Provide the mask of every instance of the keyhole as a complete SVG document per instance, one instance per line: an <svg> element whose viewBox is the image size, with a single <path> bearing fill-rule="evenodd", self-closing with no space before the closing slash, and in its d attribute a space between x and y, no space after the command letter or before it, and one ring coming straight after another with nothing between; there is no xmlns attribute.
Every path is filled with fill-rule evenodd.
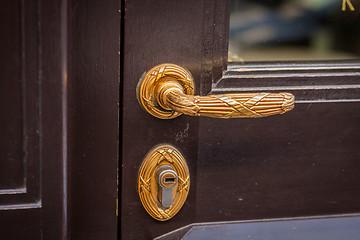
<svg viewBox="0 0 360 240"><path fill-rule="evenodd" d="M165 183L171 183L175 182L175 178L165 178Z"/></svg>
<svg viewBox="0 0 360 240"><path fill-rule="evenodd" d="M174 168L169 165L161 165L156 171L156 176L158 180L159 187L158 192L158 199L164 208L168 208L172 205L173 201L174 189L178 181L178 177L176 172L175 172Z"/></svg>

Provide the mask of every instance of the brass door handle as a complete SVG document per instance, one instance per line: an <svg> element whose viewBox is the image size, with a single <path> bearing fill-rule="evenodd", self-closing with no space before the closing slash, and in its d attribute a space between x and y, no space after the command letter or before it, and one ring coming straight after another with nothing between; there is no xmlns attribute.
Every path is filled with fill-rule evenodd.
<svg viewBox="0 0 360 240"><path fill-rule="evenodd" d="M219 118L253 118L264 117L277 114L282 114L294 108L294 104L295 96L289 93L251 93L225 94L202 96L194 96L194 81L190 72L182 67L172 64L161 64L144 73L139 82L137 89L137 97L140 104L147 112L156 117L163 119L171 119L183 114L194 116L203 116Z"/></svg>

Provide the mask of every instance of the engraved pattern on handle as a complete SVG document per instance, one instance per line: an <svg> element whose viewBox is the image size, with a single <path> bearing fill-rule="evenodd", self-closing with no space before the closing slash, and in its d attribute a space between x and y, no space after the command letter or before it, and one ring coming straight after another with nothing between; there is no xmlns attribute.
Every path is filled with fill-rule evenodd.
<svg viewBox="0 0 360 240"><path fill-rule="evenodd" d="M186 115L197 116L203 116L219 118L255 118L264 117L277 114L282 114L294 108L294 95L287 93L253 93L231 94L200 96L185 95L180 89L174 89L174 88L163 93L163 102L166 107Z"/></svg>
<svg viewBox="0 0 360 240"><path fill-rule="evenodd" d="M249 93L225 94L202 96L194 96L194 82L190 72L184 68L173 64L161 64L144 73L138 84L137 93L138 101L143 108L153 116L163 119L169 119L174 118L182 114L194 116L202 116L218 118L254 118L265 117L278 114L282 114L289 111L294 108L295 97L290 93Z"/></svg>

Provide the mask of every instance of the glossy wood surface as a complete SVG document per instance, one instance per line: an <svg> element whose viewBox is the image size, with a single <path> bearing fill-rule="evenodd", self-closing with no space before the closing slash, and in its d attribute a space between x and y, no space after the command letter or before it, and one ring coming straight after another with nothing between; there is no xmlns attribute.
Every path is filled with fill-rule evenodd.
<svg viewBox="0 0 360 240"><path fill-rule="evenodd" d="M9 172L12 176L7 178L9 182L3 187L1 196L0 217L1 226L0 233L4 239L64 239L67 234L67 207L64 200L66 195L66 179L62 178L66 167L67 155L65 149L66 141L63 137L66 132L64 93L66 89L64 78L65 57L64 49L66 43L61 37L64 32L64 24L66 24L66 5L64 1L6 1L2 3L3 19L1 27L6 34L1 38L4 54L1 55L2 74L1 89L3 91L1 103L8 107L1 108L1 118L6 122L0 127L4 132L1 136L1 141L12 146L3 148L1 157L2 171L9 167ZM17 173L12 175L14 171L13 166L17 166ZM15 150L18 157L13 156ZM16 180L21 180L19 185Z"/></svg>
<svg viewBox="0 0 360 240"><path fill-rule="evenodd" d="M129 0L120 7L118 1L90 1L40 0L36 1L3 1L1 7L2 53L0 59L2 67L0 121L1 139L0 154L0 236L11 239L117 239L150 239L193 223L352 213L360 211L359 121L359 62L333 62L311 63L313 68L304 70L292 68L297 64L307 68L310 63L263 63L229 67L226 72L228 17L227 1L153 1ZM196 94L254 90L259 87L273 91L289 88L301 100L293 111L284 115L261 119L245 119L223 120L182 116L172 120L160 120L149 115L138 105L135 92L138 81L143 72L158 64L166 62L182 65L190 70L196 81ZM183 154L190 168L191 184L189 196L182 210L169 222L157 222L148 215L142 206L136 188L138 170L146 154L157 144L171 144ZM120 147L120 195L119 217L121 221L117 229L116 207L119 125L121 130ZM119 72L122 98L119 103ZM124 28L120 29L120 9Z"/></svg>
<svg viewBox="0 0 360 240"><path fill-rule="evenodd" d="M119 83L120 13L119 15L120 2L116 0L107 1L93 0L85 0L83 1L72 1L69 5L69 104L69 155L70 159L69 168L70 227L71 239L117 239L117 182L119 138L118 121Z"/></svg>
<svg viewBox="0 0 360 240"><path fill-rule="evenodd" d="M295 109L284 115L275 116L264 119L248 119L241 122L230 120L225 124L219 120L207 119L201 119L199 145L198 186L197 193L198 211L202 213L199 217L202 221L224 221L244 219L256 219L350 213L360 212L360 193L359 186L360 182L359 141L360 104L356 103L312 103L296 105ZM229 127L234 130L229 133Z"/></svg>
<svg viewBox="0 0 360 240"><path fill-rule="evenodd" d="M148 3L134 0L125 2L125 14L123 74L122 174L121 239L150 239L192 223L288 217L312 216L334 214L355 213L360 211L360 166L358 162L359 130L359 61L317 62L280 62L233 64L226 70L228 7L226 2L205 1L201 3L192 1L172 2L153 1ZM262 119L234 119L230 120L203 118L180 117L172 120L155 119L141 109L136 100L135 90L137 82L143 72L158 64L168 62L181 65L191 70L196 82L197 94L255 91L289 91L299 98L295 109L286 114ZM188 199L183 208L173 219L167 222L157 222L148 215L141 205L136 188L137 172L143 159L149 150L161 143L171 144L182 152L189 165L192 180ZM175 239L179 239L184 235L178 234Z"/></svg>
<svg viewBox="0 0 360 240"><path fill-rule="evenodd" d="M169 62L188 68L197 81L196 93L209 91L209 76L221 73L222 63L221 59L213 56L225 57L225 52L219 51L226 41L226 4L209 1L191 1L167 2L155 1L147 2L139 1L126 1L124 11L124 40L122 88L123 95L122 110L122 147L121 220L121 239L150 239L164 233L196 221L197 162L198 144L198 119L184 116L168 121L157 119L146 113L139 105L136 98L136 86L143 72L158 64ZM153 147L163 143L170 144L179 149L189 165L191 181L190 192L187 200L181 211L170 221L164 222L157 222L148 215L141 204L136 187L137 174L144 157ZM201 80L207 81L200 87ZM214 33L218 34L219 38L215 39Z"/></svg>
<svg viewBox="0 0 360 240"><path fill-rule="evenodd" d="M0 58L2 78L0 82L0 124L1 141L0 154L0 237L4 239L117 239L117 227L116 205L117 197L118 135L118 105L119 39L120 25L118 1L107 1L105 5L99 1L26 1L2 1L0 5L1 30L3 34L0 40L2 48Z"/></svg>

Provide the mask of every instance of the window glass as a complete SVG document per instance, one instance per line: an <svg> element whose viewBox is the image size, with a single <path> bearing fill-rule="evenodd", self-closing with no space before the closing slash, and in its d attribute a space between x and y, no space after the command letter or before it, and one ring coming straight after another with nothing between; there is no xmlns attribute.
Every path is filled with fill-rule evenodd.
<svg viewBox="0 0 360 240"><path fill-rule="evenodd" d="M231 0L230 30L229 49L229 61L258 61L281 60L321 60L350 59L359 58L360 54L360 0Z"/></svg>

